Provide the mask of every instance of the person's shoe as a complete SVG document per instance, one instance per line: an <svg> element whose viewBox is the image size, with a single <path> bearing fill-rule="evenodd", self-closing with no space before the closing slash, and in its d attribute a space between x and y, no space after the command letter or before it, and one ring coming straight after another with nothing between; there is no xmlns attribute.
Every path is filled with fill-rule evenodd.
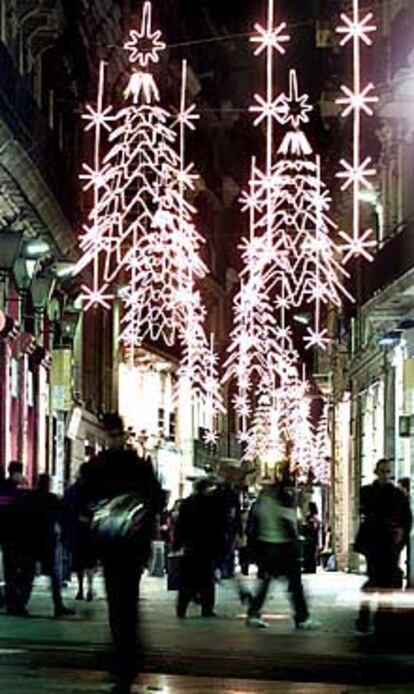
<svg viewBox="0 0 414 694"><path fill-rule="evenodd" d="M94 595L92 590L88 590L86 596L86 600L87 602L91 602L93 601Z"/></svg>
<svg viewBox="0 0 414 694"><path fill-rule="evenodd" d="M218 616L216 612L212 611L208 611L210 612L202 612L201 616L203 617L201 618L214 618Z"/></svg>
<svg viewBox="0 0 414 694"><path fill-rule="evenodd" d="M75 610L68 608L65 606L60 606L62 607L55 608L55 612L54 614L56 618L66 617L67 616L73 616L76 614Z"/></svg>
<svg viewBox="0 0 414 694"><path fill-rule="evenodd" d="M252 617L247 617L246 622L246 626L250 628L261 629L263 629L268 628L269 624L265 621L259 617L258 617L250 616Z"/></svg>
<svg viewBox="0 0 414 694"><path fill-rule="evenodd" d="M78 591L75 597L75 600L80 601L84 599L84 596L82 591Z"/></svg>
<svg viewBox="0 0 414 694"><path fill-rule="evenodd" d="M309 618L304 621L296 623L296 629L308 631L320 629L321 623L317 621L310 618Z"/></svg>

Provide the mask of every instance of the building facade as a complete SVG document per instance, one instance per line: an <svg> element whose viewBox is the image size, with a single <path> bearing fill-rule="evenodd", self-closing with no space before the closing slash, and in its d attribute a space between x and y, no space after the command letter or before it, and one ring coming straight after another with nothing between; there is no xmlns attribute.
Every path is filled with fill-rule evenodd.
<svg viewBox="0 0 414 694"><path fill-rule="evenodd" d="M357 305L355 316L351 323L349 360L350 440L346 539L348 543L348 558L351 567L357 567L357 559L350 549L358 521L358 499L360 485L373 481L375 462L384 456L394 460L395 480L410 480L414 472L414 430L411 425L413 409L414 262L413 224L414 158L414 72L414 16L412 2L374 2L379 31L376 52L376 80L380 98L376 131L379 145L377 155L378 185L363 202L366 216L371 215L377 230L377 248L373 262L367 265L361 261L355 269L355 282ZM414 503L414 488L411 484L411 498Z"/></svg>

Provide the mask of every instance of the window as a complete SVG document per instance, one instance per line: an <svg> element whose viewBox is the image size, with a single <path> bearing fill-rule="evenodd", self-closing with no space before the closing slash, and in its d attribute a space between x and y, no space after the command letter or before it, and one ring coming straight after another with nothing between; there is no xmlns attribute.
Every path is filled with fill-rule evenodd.
<svg viewBox="0 0 414 694"><path fill-rule="evenodd" d="M171 441L175 441L176 433L176 414L174 413L170 413L169 418L169 431L168 440Z"/></svg>
<svg viewBox="0 0 414 694"><path fill-rule="evenodd" d="M165 418L165 412L164 408L158 408L158 412L157 423L159 436L162 437L164 436Z"/></svg>

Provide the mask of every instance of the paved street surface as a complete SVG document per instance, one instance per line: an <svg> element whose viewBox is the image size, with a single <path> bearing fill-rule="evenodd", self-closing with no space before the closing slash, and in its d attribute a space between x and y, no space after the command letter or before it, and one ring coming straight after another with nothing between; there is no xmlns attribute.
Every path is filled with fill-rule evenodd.
<svg viewBox="0 0 414 694"><path fill-rule="evenodd" d="M269 682L254 680L206 678L187 676L151 675L141 675L133 689L134 694L301 694L412 694L413 686L384 686L366 687L313 683ZM9 669L3 670L0 675L1 692L10 694L69 694L75 693L84 694L107 694L109 687L102 675L96 672L82 673L74 680L73 671L57 671L53 673L47 670L30 671L20 674Z"/></svg>
<svg viewBox="0 0 414 694"><path fill-rule="evenodd" d="M379 642L372 636L358 636L354 630L355 615L358 605L361 577L342 574L325 573L306 577L305 581L313 614L322 624L317 632L298 632L293 629L287 598L281 586L277 584L267 604L265 617L270 623L269 630L247 630L234 582L225 582L218 588L217 619L200 619L198 607L193 606L186 620L177 620L174 611L175 594L165 591L165 579L145 577L142 586L142 635L145 646L145 678L137 683L136 692L165 692L169 694L215 692L242 694L250 692L300 694L344 694L348 692L414 693L414 642L411 616L414 612L414 595L410 592L389 597L389 604L402 610L399 625L385 640ZM53 619L51 600L44 578L38 582L29 607L32 617L28 619L0 616L0 693L35 694L42 692L108 692L106 671L109 640L102 583L97 581L97 599L92 603L74 602L75 583L65 590L66 603L77 608L77 617L60 620Z"/></svg>

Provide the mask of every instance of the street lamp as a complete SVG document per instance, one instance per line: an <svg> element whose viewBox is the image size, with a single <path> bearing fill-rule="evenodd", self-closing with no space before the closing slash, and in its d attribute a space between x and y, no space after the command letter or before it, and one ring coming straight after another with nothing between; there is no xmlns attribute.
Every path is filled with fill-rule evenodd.
<svg viewBox="0 0 414 694"><path fill-rule="evenodd" d="M32 280L31 285L31 292L32 302L35 313L35 320L34 333L37 338L42 330L42 324L44 312L54 290L56 279L49 273L45 275L35 275Z"/></svg>

